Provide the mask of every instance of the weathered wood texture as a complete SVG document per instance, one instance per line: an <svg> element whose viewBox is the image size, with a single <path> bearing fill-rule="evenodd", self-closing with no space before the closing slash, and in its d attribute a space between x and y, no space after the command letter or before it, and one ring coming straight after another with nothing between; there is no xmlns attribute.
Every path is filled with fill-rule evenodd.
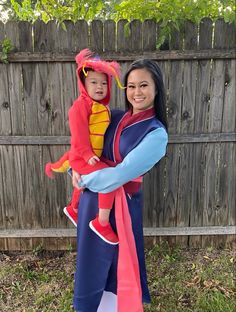
<svg viewBox="0 0 236 312"><path fill-rule="evenodd" d="M136 19L128 25L126 20L121 20L116 24L111 20L103 22L94 20L90 25L85 20L76 23L66 22L67 31L57 27L53 21L46 24L37 21L33 26L26 22L10 22L4 25L0 22L0 41L6 36L11 39L15 49L9 56L9 64L0 63L0 231L29 230L74 228L64 216L62 210L69 200L72 189L69 177L58 174L54 180L49 180L44 173L44 164L49 161L55 161L69 146L68 110L78 94L74 57L81 49L88 47L108 59L117 60L121 65L123 76L132 60L142 57L148 57L158 61L163 73L166 88L169 129L170 138L166 157L144 177L144 226L151 228L188 228L235 225L235 181L236 177L235 90L235 74L236 70L235 51L235 27L219 20L214 25L210 19L205 19L198 25L187 22L181 31L174 30L170 40L165 42L157 51L156 44L159 33L159 25L152 20L147 20L142 23ZM49 249L62 249L75 244L73 237L59 239L22 237L18 239L0 236L0 250L31 249L40 243ZM227 246L236 239L231 235L212 236L196 231L194 235L163 235L160 240L167 239L170 243L198 247L209 245ZM124 93L113 83L111 108L124 108Z"/></svg>

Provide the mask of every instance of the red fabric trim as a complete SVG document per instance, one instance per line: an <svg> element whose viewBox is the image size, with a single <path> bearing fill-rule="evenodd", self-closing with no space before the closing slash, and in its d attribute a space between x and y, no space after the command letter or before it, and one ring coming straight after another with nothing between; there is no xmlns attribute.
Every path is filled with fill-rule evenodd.
<svg viewBox="0 0 236 312"><path fill-rule="evenodd" d="M117 290L118 308L118 312L143 312L142 297L142 292L141 288L139 266L135 242L132 229L132 225L127 203L126 198L123 187L116 190L115 205L115 214L117 229L119 240L118 270L117 271Z"/></svg>
<svg viewBox="0 0 236 312"><path fill-rule="evenodd" d="M123 117L117 127L115 136L114 141L114 158L117 163L120 163L122 160L119 150L119 147L120 137L123 129L128 126L132 126L131 125L144 120L148 118L156 116L155 115L154 107L149 109L144 111L136 114L132 115L132 110L129 110Z"/></svg>

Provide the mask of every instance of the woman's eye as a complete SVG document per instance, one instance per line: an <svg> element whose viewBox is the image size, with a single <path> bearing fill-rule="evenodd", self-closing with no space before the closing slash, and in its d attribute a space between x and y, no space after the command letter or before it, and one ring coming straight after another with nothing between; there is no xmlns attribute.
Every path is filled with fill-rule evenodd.
<svg viewBox="0 0 236 312"><path fill-rule="evenodd" d="M143 88L147 86L147 84L144 84L140 85L141 88Z"/></svg>
<svg viewBox="0 0 236 312"><path fill-rule="evenodd" d="M131 89L133 89L135 87L131 85L127 85L129 86L126 88Z"/></svg>

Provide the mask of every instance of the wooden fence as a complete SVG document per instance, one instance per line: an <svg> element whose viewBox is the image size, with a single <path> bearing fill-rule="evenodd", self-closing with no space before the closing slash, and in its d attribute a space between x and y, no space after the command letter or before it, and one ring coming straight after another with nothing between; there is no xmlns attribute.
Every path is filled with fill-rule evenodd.
<svg viewBox="0 0 236 312"><path fill-rule="evenodd" d="M0 43L5 36L13 42L14 50L9 54L8 64L0 64L0 250L32 249L41 244L46 249L64 249L75 245L75 231L62 212L63 207L69 201L72 187L68 176L59 174L54 180L49 180L44 173L44 164L50 160L54 161L68 148L69 136L67 112L77 94L77 86L74 57L79 50L88 46L106 59L116 60L120 63L124 74L129 64L135 59L146 57L156 60L162 69L166 86L169 129L169 143L166 157L144 177L144 224L147 240L164 240L184 246L197 247L209 245L225 246L234 242L235 222L235 136L235 27L219 20L215 23L205 18L198 26L186 21L184 28L179 32L173 31L171 38L157 50L156 43L159 33L159 26L152 20L141 21L135 20L129 25L130 32L126 32L125 19L116 24L112 21L94 21L90 24L82 20L76 23L66 22L67 31L57 27L53 21L46 24L38 22L33 25L26 22L0 24ZM114 86L111 107L123 108L124 94Z"/></svg>

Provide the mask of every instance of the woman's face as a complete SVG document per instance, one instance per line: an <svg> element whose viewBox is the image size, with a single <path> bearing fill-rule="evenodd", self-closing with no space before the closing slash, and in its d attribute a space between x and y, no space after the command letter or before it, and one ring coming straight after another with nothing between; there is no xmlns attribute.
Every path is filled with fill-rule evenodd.
<svg viewBox="0 0 236 312"><path fill-rule="evenodd" d="M131 71L127 79L127 88L126 92L127 98L130 104L132 105L133 109L133 114L135 114L148 109L154 106L154 99L156 94L155 85L150 72L146 69L136 69L132 71Z"/></svg>

